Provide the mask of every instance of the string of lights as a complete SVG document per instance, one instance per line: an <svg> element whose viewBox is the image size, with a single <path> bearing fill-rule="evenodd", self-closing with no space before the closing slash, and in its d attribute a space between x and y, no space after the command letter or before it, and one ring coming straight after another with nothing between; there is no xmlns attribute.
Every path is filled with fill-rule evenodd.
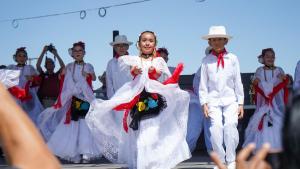
<svg viewBox="0 0 300 169"><path fill-rule="evenodd" d="M87 12L92 11L98 10L98 15L101 17L105 17L107 13L107 9L111 8L116 7L126 6L135 4L142 3L149 1L153 1L151 0L142 0L138 1L135 1L124 3L117 4L106 6L95 8L84 9L80 10L65 12L50 14L36 16L26 17L14 18L10 19L6 19L0 20L0 23L7 22L11 22L12 27L14 28L18 28L19 26L19 21L30 20L43 18L60 16L63 15L68 15L72 14L79 13L80 20L81 19L85 19Z"/></svg>

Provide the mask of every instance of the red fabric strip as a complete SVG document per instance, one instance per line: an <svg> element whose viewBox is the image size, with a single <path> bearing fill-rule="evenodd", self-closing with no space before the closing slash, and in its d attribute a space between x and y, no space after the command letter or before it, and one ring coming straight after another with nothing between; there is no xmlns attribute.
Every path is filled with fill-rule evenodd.
<svg viewBox="0 0 300 169"><path fill-rule="evenodd" d="M181 72L182 73L184 66L182 63L179 63L173 73L172 76L163 82L164 85L169 84L174 84L178 83Z"/></svg>
<svg viewBox="0 0 300 169"><path fill-rule="evenodd" d="M88 84L91 88L92 89L93 89L92 84L92 74L88 74L86 78L86 80Z"/></svg>
<svg viewBox="0 0 300 169"><path fill-rule="evenodd" d="M12 95L23 102L24 101L28 100L32 98L30 94L28 92L26 93L25 89L19 88L18 86L14 86L8 89L8 90L11 94Z"/></svg>
<svg viewBox="0 0 300 169"><path fill-rule="evenodd" d="M155 68L150 74L148 71L148 74L149 78L153 80L157 80L158 78L156 76L157 72Z"/></svg>
<svg viewBox="0 0 300 169"><path fill-rule="evenodd" d="M68 111L67 111L65 120L64 124L67 124L65 125L70 124L71 120L71 105Z"/></svg>
<svg viewBox="0 0 300 169"><path fill-rule="evenodd" d="M129 114L129 110L131 109L126 109L126 110L123 117L123 129L124 129L127 134L128 132L128 126L127 119Z"/></svg>
<svg viewBox="0 0 300 169"><path fill-rule="evenodd" d="M261 131L263 129L263 125L264 119L267 114L265 113L262 117L260 121L258 126L258 130Z"/></svg>

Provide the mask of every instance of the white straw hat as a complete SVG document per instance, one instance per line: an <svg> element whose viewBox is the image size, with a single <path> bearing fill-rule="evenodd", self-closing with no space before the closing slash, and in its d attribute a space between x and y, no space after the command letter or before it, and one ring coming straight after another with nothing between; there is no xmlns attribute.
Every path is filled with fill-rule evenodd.
<svg viewBox="0 0 300 169"><path fill-rule="evenodd" d="M209 30L209 34L202 37L203 39L208 40L211 38L225 38L230 39L233 37L231 36L226 34L226 28L223 26L211 26Z"/></svg>
<svg viewBox="0 0 300 169"><path fill-rule="evenodd" d="M129 41L128 41L126 36L124 35L118 35L116 36L114 41L109 44L112 46L113 46L117 44L126 44L131 45L134 43Z"/></svg>

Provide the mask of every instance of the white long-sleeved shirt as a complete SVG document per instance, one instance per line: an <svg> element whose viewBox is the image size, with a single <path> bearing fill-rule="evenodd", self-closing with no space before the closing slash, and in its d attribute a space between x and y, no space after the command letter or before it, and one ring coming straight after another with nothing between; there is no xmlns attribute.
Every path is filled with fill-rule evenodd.
<svg viewBox="0 0 300 169"><path fill-rule="evenodd" d="M239 62L236 56L232 53L228 53L224 55L224 69L221 65L217 68L217 57L211 54L210 54L203 58L201 68L200 80L199 91L199 97L201 105L208 103L208 105L221 106L225 106L237 101L239 105L244 103L244 96L243 85L241 81Z"/></svg>
<svg viewBox="0 0 300 169"><path fill-rule="evenodd" d="M122 65L118 64L118 60L117 58L113 58L108 62L106 70L106 79L107 95L108 99L110 99L118 89L122 87L125 83L132 80L132 77L130 73L129 67L127 66ZM122 55L121 57L123 57Z"/></svg>
<svg viewBox="0 0 300 169"><path fill-rule="evenodd" d="M295 69L294 80L293 89L296 90L300 89L300 62L299 60Z"/></svg>

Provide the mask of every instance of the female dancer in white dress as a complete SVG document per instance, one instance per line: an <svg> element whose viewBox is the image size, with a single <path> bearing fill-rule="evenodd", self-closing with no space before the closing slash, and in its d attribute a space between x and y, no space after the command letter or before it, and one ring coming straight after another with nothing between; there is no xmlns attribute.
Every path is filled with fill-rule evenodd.
<svg viewBox="0 0 300 169"><path fill-rule="evenodd" d="M82 42L73 43L73 48L70 49L70 53L74 60L74 62L68 64L63 71L64 75L62 77L63 83L60 95L55 105L42 112L39 118L39 128L52 152L57 156L63 159L77 163L81 162L85 163L92 159L101 157L101 152L94 142L94 141L85 120L85 116L89 108L89 104L94 98L91 82L96 79L93 67L91 64L84 62L83 58L85 54L85 44Z"/></svg>
<svg viewBox="0 0 300 169"><path fill-rule="evenodd" d="M289 80L282 69L274 66L275 57L275 53L272 48L262 49L262 53L259 57L259 61L265 66L260 67L256 70L255 77L253 84L255 89L256 101L256 110L250 120L245 132L245 141L243 146L245 146L252 142L256 144L256 149L259 150L264 143L270 143L271 147L270 152L270 159L275 158L280 159L275 155L282 151L282 130L285 108L285 104L287 100L288 95L287 86L289 84Z"/></svg>
<svg viewBox="0 0 300 169"><path fill-rule="evenodd" d="M103 154L106 158L115 163L126 163L130 169L169 169L174 167L183 160L190 158L190 152L186 140L188 113L189 96L187 92L179 89L177 82L179 74L182 70L182 65L178 67L172 77L166 80L171 75L164 60L160 57L155 57L156 35L150 31L144 31L139 37L138 46L140 50L140 56L121 57L120 64L124 64L130 66L134 80L126 83L119 89L111 99L103 102L95 100L92 104L86 118L87 123L96 139L98 144L103 150ZM114 110L125 110L123 121L115 121L113 117ZM129 129L127 123L130 122Z"/></svg>
<svg viewBox="0 0 300 169"><path fill-rule="evenodd" d="M33 66L29 65L26 64L28 57L27 52L24 47L22 47L17 49L15 54L13 55L14 59L17 64L15 65L10 65L6 68L12 70L20 70L19 83L17 86L20 90L9 90L10 92L14 97L19 106L24 110L35 124L37 124L37 120L38 116L43 110L44 109L38 98L37 93L37 87L39 83L39 76L38 76L36 71Z"/></svg>

